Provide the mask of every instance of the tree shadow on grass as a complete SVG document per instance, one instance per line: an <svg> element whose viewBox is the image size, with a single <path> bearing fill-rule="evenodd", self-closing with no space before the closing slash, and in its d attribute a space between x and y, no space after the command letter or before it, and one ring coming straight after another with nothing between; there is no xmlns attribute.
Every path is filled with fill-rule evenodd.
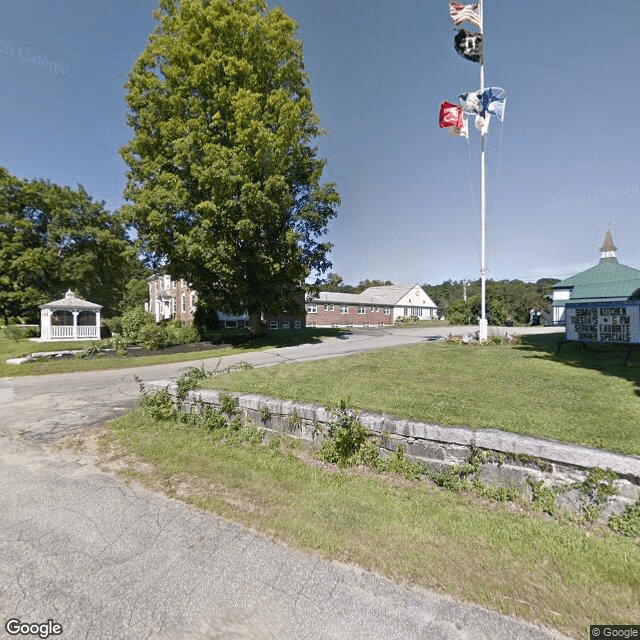
<svg viewBox="0 0 640 640"><path fill-rule="evenodd" d="M634 383L636 395L640 395L640 345L634 347L625 365L625 360L629 347L624 345L595 343L565 342L557 355L558 343L565 338L563 333L555 334L539 334L522 336L521 343L514 348L529 352L531 357L549 360L563 364L567 366L594 370L606 375L619 377Z"/></svg>

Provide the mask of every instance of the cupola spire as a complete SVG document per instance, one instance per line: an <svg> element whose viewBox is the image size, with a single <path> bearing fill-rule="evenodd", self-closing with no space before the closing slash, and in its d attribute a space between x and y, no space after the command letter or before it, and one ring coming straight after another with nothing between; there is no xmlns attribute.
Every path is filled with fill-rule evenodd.
<svg viewBox="0 0 640 640"><path fill-rule="evenodd" d="M617 256L615 254L616 248L614 245L612 238L611 229L607 227L607 229L602 247L600 249L602 252L601 258L614 258Z"/></svg>

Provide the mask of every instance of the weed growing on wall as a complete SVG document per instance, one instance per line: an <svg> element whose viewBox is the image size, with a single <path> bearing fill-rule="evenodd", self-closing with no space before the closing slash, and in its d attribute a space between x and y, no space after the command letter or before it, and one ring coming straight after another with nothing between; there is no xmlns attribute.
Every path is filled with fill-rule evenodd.
<svg viewBox="0 0 640 640"><path fill-rule="evenodd" d="M608 525L614 530L626 536L640 539L640 497L636 502L630 505L619 515L613 515L609 518Z"/></svg>
<svg viewBox="0 0 640 640"><path fill-rule="evenodd" d="M178 419L178 413L175 409L173 399L167 389L150 394L148 393L143 393L139 403L146 416L155 421L165 421Z"/></svg>
<svg viewBox="0 0 640 640"><path fill-rule="evenodd" d="M367 438L368 434L353 412L347 409L346 401L342 400L339 408L334 417L334 421L329 425L326 436L323 440L317 455L321 459L336 464L343 468L362 463L362 448Z"/></svg>
<svg viewBox="0 0 640 640"><path fill-rule="evenodd" d="M200 368L196 367L189 367L182 370L183 372L180 377L176 381L177 389L177 398L180 402L185 399L189 391L198 388L202 380L211 377L211 373L206 371L203 363Z"/></svg>
<svg viewBox="0 0 640 640"><path fill-rule="evenodd" d="M537 508L550 515L555 515L558 509L557 502L557 493L553 488L545 486L542 480L535 481L530 478L527 478L527 482L532 494L532 501Z"/></svg>
<svg viewBox="0 0 640 640"><path fill-rule="evenodd" d="M599 517L603 510L609 497L618 494L618 490L613 484L618 475L611 471L605 471L596 467L591 470L584 481L572 486L580 491L582 499L582 513L585 519L590 522L594 521Z"/></svg>

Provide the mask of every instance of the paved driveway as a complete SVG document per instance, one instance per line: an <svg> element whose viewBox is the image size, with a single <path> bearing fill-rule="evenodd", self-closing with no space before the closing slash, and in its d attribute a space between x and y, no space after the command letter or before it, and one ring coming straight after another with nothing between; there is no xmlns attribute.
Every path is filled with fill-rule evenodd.
<svg viewBox="0 0 640 640"><path fill-rule="evenodd" d="M3 623L13 617L25 622L52 622L62 625L62 639L135 640L146 638L180 640L195 639L314 639L524 639L561 638L558 634L424 590L404 588L369 572L294 551L245 528L122 480L100 469L90 457L57 450L49 445L68 434L77 432L124 411L134 404L139 389L134 374L145 380L175 376L185 363L133 369L0 380L0 618L0 637L9 637ZM359 332L345 340L332 339L322 344L245 354L240 359L264 366L285 360L317 359L392 345L433 339L433 330ZM235 359L204 361L208 368L229 366Z"/></svg>

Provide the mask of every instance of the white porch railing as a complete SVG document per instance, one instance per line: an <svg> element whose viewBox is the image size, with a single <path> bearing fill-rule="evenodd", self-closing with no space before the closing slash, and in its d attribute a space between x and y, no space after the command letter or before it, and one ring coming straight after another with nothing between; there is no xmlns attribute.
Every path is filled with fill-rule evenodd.
<svg viewBox="0 0 640 640"><path fill-rule="evenodd" d="M90 326L77 326L77 337L97 337L97 330L95 326Z"/></svg>
<svg viewBox="0 0 640 640"><path fill-rule="evenodd" d="M50 338L97 338L97 327L93 326L77 326L75 337L74 334L74 326L50 326Z"/></svg>
<svg viewBox="0 0 640 640"><path fill-rule="evenodd" d="M50 326L50 333L51 337L60 338L66 338L73 337L73 326Z"/></svg>

